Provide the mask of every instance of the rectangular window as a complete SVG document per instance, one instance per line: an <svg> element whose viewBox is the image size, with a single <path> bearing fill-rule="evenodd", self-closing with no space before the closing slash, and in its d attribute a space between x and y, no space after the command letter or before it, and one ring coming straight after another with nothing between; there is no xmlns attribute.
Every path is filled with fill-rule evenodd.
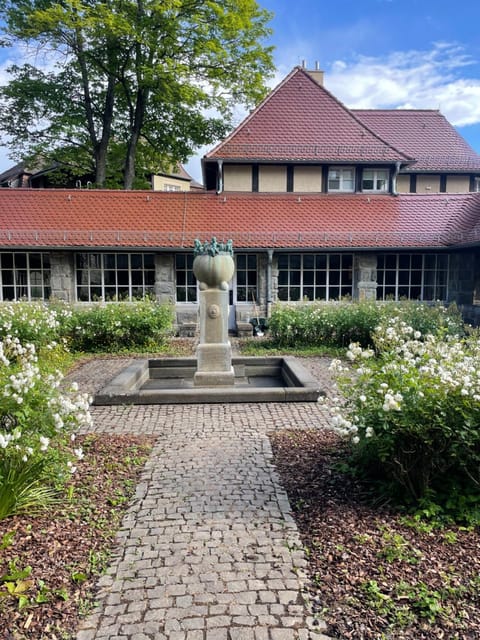
<svg viewBox="0 0 480 640"><path fill-rule="evenodd" d="M257 256L253 254L235 254L236 264L236 302L258 302L257 291Z"/></svg>
<svg viewBox="0 0 480 640"><path fill-rule="evenodd" d="M328 192L353 192L355 189L355 172L353 167L330 167L328 174Z"/></svg>
<svg viewBox="0 0 480 640"><path fill-rule="evenodd" d="M197 302L197 282L193 272L193 263L194 257L192 253L187 254L175 254L175 261L176 293L176 302Z"/></svg>
<svg viewBox="0 0 480 640"><path fill-rule="evenodd" d="M389 173L388 169L364 169L362 177L362 191L367 192L388 192L389 182Z"/></svg>
<svg viewBox="0 0 480 640"><path fill-rule="evenodd" d="M447 290L449 259L446 254L380 254L377 259L377 299L381 300L394 299L392 300L411 299L425 301L445 301L447 297Z"/></svg>
<svg viewBox="0 0 480 640"><path fill-rule="evenodd" d="M13 300L33 300L37 299L44 300L49 298L51 294L50 280L51 276L50 257L47 253L6 253L0 253L0 299L4 301Z"/></svg>
<svg viewBox="0 0 480 640"><path fill-rule="evenodd" d="M353 258L351 254L281 254L278 258L278 299L282 301L317 300L337 300L353 294L352 272Z"/></svg>
<svg viewBox="0 0 480 640"><path fill-rule="evenodd" d="M150 254L134 253L130 254L116 253L93 254L87 253L77 253L76 258L76 295L78 301L92 302L101 300L106 301L113 301L141 299L149 295L154 295L155 274L154 255Z"/></svg>

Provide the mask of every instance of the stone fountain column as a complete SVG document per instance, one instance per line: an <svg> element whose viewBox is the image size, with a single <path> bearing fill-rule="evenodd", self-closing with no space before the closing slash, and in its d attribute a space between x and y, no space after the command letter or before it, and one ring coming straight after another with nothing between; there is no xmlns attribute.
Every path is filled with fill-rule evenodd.
<svg viewBox="0 0 480 640"><path fill-rule="evenodd" d="M197 239L195 243L195 258L193 264L193 271L199 283L200 293L199 316L200 336L199 343L196 350L197 364L197 370L194 376L194 386L203 387L225 387L234 385L234 372L232 364L231 345L228 336L228 312L229 296L228 285L234 274L233 250L231 241L225 244L219 244L213 237L210 242L206 242L202 245Z"/></svg>

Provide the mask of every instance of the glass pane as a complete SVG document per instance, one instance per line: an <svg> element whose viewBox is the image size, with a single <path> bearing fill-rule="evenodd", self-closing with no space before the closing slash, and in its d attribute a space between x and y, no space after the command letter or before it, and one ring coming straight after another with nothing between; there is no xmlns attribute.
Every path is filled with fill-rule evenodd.
<svg viewBox="0 0 480 640"><path fill-rule="evenodd" d="M287 269L288 267L288 255L282 254L278 256L278 268L281 269Z"/></svg>
<svg viewBox="0 0 480 640"><path fill-rule="evenodd" d="M399 258L399 269L409 269L410 267L410 255L400 255Z"/></svg>
<svg viewBox="0 0 480 640"><path fill-rule="evenodd" d="M326 254L319 254L321 255L316 255L315 260L316 258L316 268L325 270L327 265L327 258Z"/></svg>
<svg viewBox="0 0 480 640"><path fill-rule="evenodd" d="M303 292L303 297L309 300L309 301L313 301L314 299L314 288L312 287L305 287L304 285Z"/></svg>
<svg viewBox="0 0 480 640"><path fill-rule="evenodd" d="M339 269L340 267L340 255L336 254L332 254L334 255L330 255L330 259L329 264L330 269Z"/></svg>
<svg viewBox="0 0 480 640"><path fill-rule="evenodd" d="M278 292L278 299L281 301L288 301L288 288L286 287L279 287Z"/></svg>
<svg viewBox="0 0 480 640"><path fill-rule="evenodd" d="M30 254L29 259L29 263L30 269L41 269L42 262L41 259L41 254L33 253L35 254Z"/></svg>
<svg viewBox="0 0 480 640"><path fill-rule="evenodd" d="M141 271L133 271L131 275L132 283L132 285L143 285L143 272Z"/></svg>
<svg viewBox="0 0 480 640"><path fill-rule="evenodd" d="M422 269L423 256L420 254L415 254L411 256L411 263L412 269Z"/></svg>
<svg viewBox="0 0 480 640"><path fill-rule="evenodd" d="M247 288L244 286L237 287L237 301L240 302L246 302L247 300Z"/></svg>
<svg viewBox="0 0 480 640"><path fill-rule="evenodd" d="M131 257L131 269L142 269L143 264L142 255L140 254L132 254Z"/></svg>
<svg viewBox="0 0 480 640"><path fill-rule="evenodd" d="M257 270L257 256L255 255L248 255L248 261L247 265L249 269Z"/></svg>
<svg viewBox="0 0 480 640"><path fill-rule="evenodd" d="M144 268L147 269L153 269L154 267L154 255L152 254L144 254L143 258L144 264Z"/></svg>
<svg viewBox="0 0 480 640"><path fill-rule="evenodd" d="M178 302L186 302L186 292L184 288L182 287L177 287L176 294L176 298Z"/></svg>
<svg viewBox="0 0 480 640"><path fill-rule="evenodd" d="M99 270L91 270L90 273L90 283L93 284L101 284L101 271Z"/></svg>
<svg viewBox="0 0 480 640"><path fill-rule="evenodd" d="M13 254L9 253L5 253L1 255L1 262L2 268L13 268Z"/></svg>
<svg viewBox="0 0 480 640"><path fill-rule="evenodd" d="M304 269L314 269L315 267L315 256L313 255L305 255L303 259L303 265Z"/></svg>
<svg viewBox="0 0 480 640"><path fill-rule="evenodd" d="M293 254L291 255L290 256L290 269L300 269L301 267L301 256L297 254Z"/></svg>
<svg viewBox="0 0 480 640"><path fill-rule="evenodd" d="M116 267L116 263L115 254L108 254L104 255L104 268L107 269L115 269Z"/></svg>
<svg viewBox="0 0 480 640"><path fill-rule="evenodd" d="M105 271L104 274L105 281L105 285L115 285L116 283L116 272L114 271Z"/></svg>
<svg viewBox="0 0 480 640"><path fill-rule="evenodd" d="M14 259L15 257L15 264L16 268L26 268L27 264L26 254L20 253L16 254L15 253Z"/></svg>
<svg viewBox="0 0 480 640"><path fill-rule="evenodd" d="M128 269L128 255L126 254L117 254L117 268L120 269Z"/></svg>
<svg viewBox="0 0 480 640"><path fill-rule="evenodd" d="M338 285L340 282L340 272L338 271L331 271L329 275L329 281L330 285Z"/></svg>
<svg viewBox="0 0 480 640"><path fill-rule="evenodd" d="M304 271L303 277L303 281L304 285L313 285L314 283L314 272L312 271Z"/></svg>
<svg viewBox="0 0 480 640"><path fill-rule="evenodd" d="M318 300L325 300L326 298L326 287L316 287L315 290L315 299Z"/></svg>
<svg viewBox="0 0 480 640"><path fill-rule="evenodd" d="M237 270L245 269L246 267L246 255L244 254L237 254L236 257Z"/></svg>
<svg viewBox="0 0 480 640"><path fill-rule="evenodd" d="M129 275L128 271L118 271L117 273L118 285L123 285L125 286L129 284Z"/></svg>

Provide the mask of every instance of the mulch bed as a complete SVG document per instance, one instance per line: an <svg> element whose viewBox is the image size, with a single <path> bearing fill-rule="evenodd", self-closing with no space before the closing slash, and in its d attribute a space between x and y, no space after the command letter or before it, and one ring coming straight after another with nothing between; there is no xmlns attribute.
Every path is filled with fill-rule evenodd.
<svg viewBox="0 0 480 640"><path fill-rule="evenodd" d="M106 567L120 521L134 492L136 483L144 461L153 443L152 439L143 437L98 435L78 438L77 442L82 444L85 455L72 479L70 494L58 507L41 516L13 516L0 521L0 639L5 640L62 640L74 636L80 616L88 614L94 602L96 580Z"/></svg>
<svg viewBox="0 0 480 640"><path fill-rule="evenodd" d="M340 640L472 640L480 638L480 530L457 527L434 528L380 505L375 505L357 481L337 469L346 456L345 446L334 433L327 431L283 431L271 435L275 461L291 503L309 563L310 597L314 609L328 624L327 634Z"/></svg>

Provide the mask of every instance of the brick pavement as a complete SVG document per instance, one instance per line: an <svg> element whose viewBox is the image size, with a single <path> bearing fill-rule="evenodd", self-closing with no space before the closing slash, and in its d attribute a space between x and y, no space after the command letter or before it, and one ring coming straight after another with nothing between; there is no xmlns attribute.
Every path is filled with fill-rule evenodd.
<svg viewBox="0 0 480 640"><path fill-rule="evenodd" d="M135 497L123 521L110 567L99 583L98 607L81 625L76 640L290 640L325 639L323 622L312 617L304 600L306 560L287 497L273 466L268 432L282 428L322 428L325 424L325 411L318 403L269 403L265 404L155 405L92 408L95 432L154 434L156 442L137 488ZM102 361L102 365L88 363L72 375L89 391L104 385L105 378L119 365L117 361ZM314 367L328 384L328 376L322 363L317 362Z"/></svg>

